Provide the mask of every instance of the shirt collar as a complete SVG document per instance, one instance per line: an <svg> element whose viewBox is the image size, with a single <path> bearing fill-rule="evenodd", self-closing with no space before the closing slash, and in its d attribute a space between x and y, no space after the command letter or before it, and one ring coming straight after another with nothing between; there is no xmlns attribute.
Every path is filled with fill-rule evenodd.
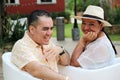
<svg viewBox="0 0 120 80"><path fill-rule="evenodd" d="M36 43L28 34L28 30L26 31L25 32L23 39L26 39L24 40L28 42L27 43L31 44L32 47L42 47Z"/></svg>

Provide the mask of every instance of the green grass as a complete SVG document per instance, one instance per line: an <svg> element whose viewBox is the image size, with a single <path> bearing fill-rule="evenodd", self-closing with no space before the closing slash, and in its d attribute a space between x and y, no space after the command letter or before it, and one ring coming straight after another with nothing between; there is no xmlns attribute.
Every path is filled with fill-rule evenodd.
<svg viewBox="0 0 120 80"><path fill-rule="evenodd" d="M65 38L72 38L72 32L73 24L69 23L70 24L66 24L64 25L65 29ZM113 41L120 41L120 34L113 34L109 35L110 39ZM56 26L55 26L53 34L53 37L56 37L57 33L56 35ZM78 26L80 30L80 35L81 37L83 33L82 32L80 28L80 24L78 24Z"/></svg>
<svg viewBox="0 0 120 80"><path fill-rule="evenodd" d="M65 32L64 30L65 34L64 33L65 37L66 38L72 38L72 32L73 24L65 24L64 26L65 28ZM54 29L53 37L56 37L57 33L56 35L56 25ZM82 31L80 29L80 35L82 35ZM78 25L79 30L80 28L78 23Z"/></svg>
<svg viewBox="0 0 120 80"><path fill-rule="evenodd" d="M112 34L110 35L109 36L112 41L120 41L120 34Z"/></svg>

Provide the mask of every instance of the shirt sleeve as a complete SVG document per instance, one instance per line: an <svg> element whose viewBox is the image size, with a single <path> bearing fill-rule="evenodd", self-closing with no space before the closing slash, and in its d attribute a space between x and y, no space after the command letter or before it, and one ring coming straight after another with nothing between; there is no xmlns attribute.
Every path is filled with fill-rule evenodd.
<svg viewBox="0 0 120 80"><path fill-rule="evenodd" d="M32 52L30 48L29 50L28 47L20 45L21 44L17 44L13 47L12 52L11 61L19 68L21 69L27 64L32 61L39 61L35 58L36 57L32 55L33 50Z"/></svg>

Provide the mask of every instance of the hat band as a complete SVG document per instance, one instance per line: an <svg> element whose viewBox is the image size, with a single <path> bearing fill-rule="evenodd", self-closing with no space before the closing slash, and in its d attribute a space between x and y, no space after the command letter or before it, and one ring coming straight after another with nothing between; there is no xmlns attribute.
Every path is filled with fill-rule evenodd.
<svg viewBox="0 0 120 80"><path fill-rule="evenodd" d="M96 16L85 14L84 13L83 17L87 17L92 18L104 20L101 18Z"/></svg>

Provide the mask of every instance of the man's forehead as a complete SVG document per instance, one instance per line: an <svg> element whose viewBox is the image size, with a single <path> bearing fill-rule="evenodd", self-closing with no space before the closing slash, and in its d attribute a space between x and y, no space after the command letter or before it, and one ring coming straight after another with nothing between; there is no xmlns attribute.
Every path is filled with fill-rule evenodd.
<svg viewBox="0 0 120 80"><path fill-rule="evenodd" d="M38 20L42 21L51 20L53 19L51 17L43 16L38 16Z"/></svg>

